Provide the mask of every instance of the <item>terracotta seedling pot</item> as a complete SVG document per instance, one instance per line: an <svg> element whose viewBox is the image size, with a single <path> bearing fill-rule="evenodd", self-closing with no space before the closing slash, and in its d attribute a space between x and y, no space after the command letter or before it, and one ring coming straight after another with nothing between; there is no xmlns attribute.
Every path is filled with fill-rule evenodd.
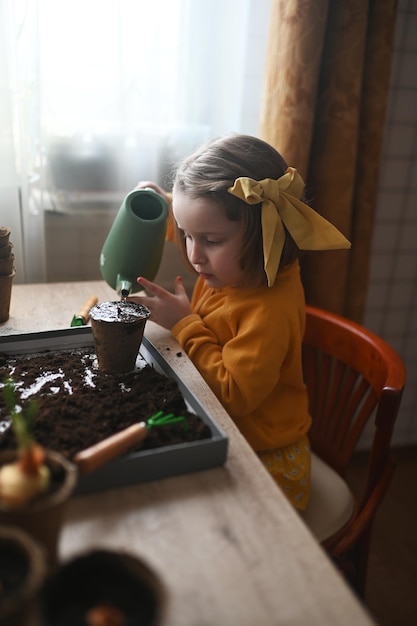
<svg viewBox="0 0 417 626"><path fill-rule="evenodd" d="M0 226L0 248L3 248L9 244L9 240L11 231L10 228L4 226Z"/></svg>
<svg viewBox="0 0 417 626"><path fill-rule="evenodd" d="M90 310L91 324L99 368L104 372L111 374L127 373L134 370L144 331L145 325L150 313L146 307L129 301L116 301L114 302L106 302L98 304Z"/></svg>
<svg viewBox="0 0 417 626"><path fill-rule="evenodd" d="M14 263L15 257L12 253L9 257L5 258L0 258L0 276L8 276L12 274L14 270Z"/></svg>
<svg viewBox="0 0 417 626"><path fill-rule="evenodd" d="M0 246L0 258L8 258L12 255L13 245L10 241L6 245L2 246Z"/></svg>
<svg viewBox="0 0 417 626"><path fill-rule="evenodd" d="M4 503L0 502L0 525L6 525L18 527L29 534L45 548L49 564L53 568L57 562L57 552L58 542L63 521L66 504L75 486L77 478L77 471L75 466L60 454L46 450L46 464L49 468L51 473L51 484L49 490L21 507L14 509L8 508ZM0 466L13 462L16 458L16 451L1 451L0 456Z"/></svg>
<svg viewBox="0 0 417 626"><path fill-rule="evenodd" d="M36 623L38 595L46 577L47 570L45 552L38 543L33 540L29 535L18 529L6 526L0 526L0 625L5 626L28 626Z"/></svg>
<svg viewBox="0 0 417 626"><path fill-rule="evenodd" d="M0 323L6 322L9 318L12 287L13 279L15 275L15 270L7 276L0 276Z"/></svg>
<svg viewBox="0 0 417 626"><path fill-rule="evenodd" d="M165 591L160 580L146 563L130 555L102 549L97 549L73 559L61 566L48 580L41 595L41 612L44 626L66 626L82 624L93 626L112 624L143 626L155 626L160 625L165 606Z"/></svg>

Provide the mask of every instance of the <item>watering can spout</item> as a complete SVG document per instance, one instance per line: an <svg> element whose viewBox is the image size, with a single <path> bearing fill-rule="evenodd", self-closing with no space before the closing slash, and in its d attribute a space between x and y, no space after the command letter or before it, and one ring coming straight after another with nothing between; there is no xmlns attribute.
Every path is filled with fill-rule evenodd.
<svg viewBox="0 0 417 626"><path fill-rule="evenodd" d="M125 198L117 214L103 246L100 257L100 269L103 279L123 298L143 288L135 280L141 276L153 281L158 271L162 258L165 240L168 217L168 206L164 198L151 188L133 190Z"/></svg>
<svg viewBox="0 0 417 626"><path fill-rule="evenodd" d="M118 295L122 298L127 298L130 294L132 290L132 282L124 278L119 274L118 273L116 284L116 291Z"/></svg>

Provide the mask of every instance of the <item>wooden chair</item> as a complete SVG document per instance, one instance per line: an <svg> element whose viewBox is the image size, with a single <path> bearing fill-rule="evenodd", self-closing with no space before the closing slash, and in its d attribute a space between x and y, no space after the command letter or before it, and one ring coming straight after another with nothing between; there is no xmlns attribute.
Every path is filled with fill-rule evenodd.
<svg viewBox="0 0 417 626"><path fill-rule="evenodd" d="M360 597L364 597L370 539L374 516L388 488L395 464L390 449L392 434L399 408L405 381L405 367L399 355L382 339L355 323L332 313L308 306L303 351L303 365L313 423L309 434L312 448L312 488L310 502L302 517L328 554L343 572ZM368 464L361 494L355 497L344 478L361 435L365 428L373 427L373 439L371 448L368 452Z"/></svg>

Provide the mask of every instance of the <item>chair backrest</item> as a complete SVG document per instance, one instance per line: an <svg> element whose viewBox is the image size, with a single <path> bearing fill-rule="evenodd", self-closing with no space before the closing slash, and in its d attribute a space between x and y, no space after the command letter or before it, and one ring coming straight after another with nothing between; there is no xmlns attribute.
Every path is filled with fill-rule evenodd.
<svg viewBox="0 0 417 626"><path fill-rule="evenodd" d="M385 341L363 327L345 318L307 305L306 328L303 344L303 370L309 396L310 411L313 423L309 434L313 451L343 476L359 439L367 423L375 415L375 428L367 481L362 498L366 498L372 490L373 484L380 476L387 464L392 434L400 403L405 382L405 369L402 359Z"/></svg>

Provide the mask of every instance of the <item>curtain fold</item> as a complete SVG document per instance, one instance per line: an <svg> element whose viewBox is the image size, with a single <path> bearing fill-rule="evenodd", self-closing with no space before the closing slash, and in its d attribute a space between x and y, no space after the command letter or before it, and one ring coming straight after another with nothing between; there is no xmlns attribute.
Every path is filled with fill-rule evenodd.
<svg viewBox="0 0 417 626"><path fill-rule="evenodd" d="M0 226L8 226L11 230L11 240L14 246L15 265L23 267L22 239L23 229L19 205L18 178L14 164L16 156L13 129L14 125L13 112L13 98L12 79L8 59L14 52L12 40L9 30L10 19L9 8L6 3L0 2L0 125L1 129L0 152ZM18 282L23 279L18 273L13 281Z"/></svg>
<svg viewBox="0 0 417 626"><path fill-rule="evenodd" d="M307 175L309 150L313 135L317 93L328 6L328 0L321 0L304 2L301 11L297 3L272 0L267 52L263 101L261 114L260 135L278 150L290 165L297 168L305 181Z"/></svg>
<svg viewBox="0 0 417 626"><path fill-rule="evenodd" d="M302 258L302 274L308 302L362 322L365 303L379 163L388 91L396 9L396 0L349 0L335 2L303 0L291 3L273 0L265 80L265 90L259 134L280 151L289 164L297 168L305 180L307 201L322 215L328 219L352 241L352 249L348 251L310 253Z"/></svg>

